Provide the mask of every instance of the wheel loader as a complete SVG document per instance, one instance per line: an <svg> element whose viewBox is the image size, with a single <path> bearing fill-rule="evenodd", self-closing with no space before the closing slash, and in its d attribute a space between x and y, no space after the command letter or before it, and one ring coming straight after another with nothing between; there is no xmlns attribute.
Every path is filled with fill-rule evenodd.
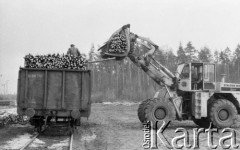
<svg viewBox="0 0 240 150"><path fill-rule="evenodd" d="M230 127L235 123L236 117L240 112L240 108L239 104L240 100L240 84L230 83L226 83L224 74L222 77L221 82L216 82L216 64L203 62L189 62L178 64L175 74L170 71L159 62L154 59L154 53L159 49L158 46L149 39L130 32L130 25L128 24L117 30L103 46L99 48L101 55L105 58L121 60L127 57L155 81L161 87L152 98L147 99L141 102L138 109L138 115L139 119L142 123L149 121L154 124L160 121L181 120L193 120L198 126L208 128L211 122L214 127L221 128ZM109 50L110 48L111 42L116 34L123 34L126 38L126 49L121 53L117 53ZM142 55L136 55L135 51L140 51L142 46L147 47L148 51ZM135 46L140 44L141 46Z"/></svg>

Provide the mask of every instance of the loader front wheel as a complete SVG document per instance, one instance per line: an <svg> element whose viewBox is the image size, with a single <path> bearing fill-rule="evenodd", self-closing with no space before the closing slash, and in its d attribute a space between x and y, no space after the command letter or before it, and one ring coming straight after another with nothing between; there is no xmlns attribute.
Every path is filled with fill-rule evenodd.
<svg viewBox="0 0 240 150"><path fill-rule="evenodd" d="M140 105L139 103L138 112L138 117L141 122L142 123L146 122L146 120L145 111L146 107L151 100L152 99L147 99L143 101L142 101Z"/></svg>
<svg viewBox="0 0 240 150"><path fill-rule="evenodd" d="M147 106L145 112L147 121L149 121L151 122L153 126L152 126L153 128L157 127L158 129L162 124L164 120L166 124L167 123L172 120L175 120L176 116L176 112L174 107L170 100L161 98L155 98L151 100Z"/></svg>
<svg viewBox="0 0 240 150"><path fill-rule="evenodd" d="M209 117L210 115L210 121L212 121L213 125L217 127L218 128L224 128L229 127L234 124L237 115L237 111L236 108L233 104L233 103L225 99L219 99L214 102L213 103L210 108Z"/></svg>

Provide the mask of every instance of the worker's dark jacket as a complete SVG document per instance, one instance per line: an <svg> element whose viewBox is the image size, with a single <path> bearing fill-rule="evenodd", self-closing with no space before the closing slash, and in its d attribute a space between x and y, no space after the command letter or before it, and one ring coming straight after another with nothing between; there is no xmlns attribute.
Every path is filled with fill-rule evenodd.
<svg viewBox="0 0 240 150"><path fill-rule="evenodd" d="M74 47L72 47L68 49L67 54L69 54L75 56L80 56L80 53L78 49Z"/></svg>

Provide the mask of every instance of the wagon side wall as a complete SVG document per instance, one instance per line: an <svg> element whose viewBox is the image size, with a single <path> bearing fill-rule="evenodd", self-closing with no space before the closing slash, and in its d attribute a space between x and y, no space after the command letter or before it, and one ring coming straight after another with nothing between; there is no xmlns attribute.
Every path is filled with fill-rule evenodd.
<svg viewBox="0 0 240 150"><path fill-rule="evenodd" d="M18 93L17 97L18 113L24 113L25 109L31 108L35 110L43 112L45 111L49 111L53 110L65 112L73 110L77 110L81 111L82 116L88 117L90 115L91 103L91 74L90 70L85 71L73 70L65 70L43 69L30 69L22 68L19 70L18 85Z"/></svg>

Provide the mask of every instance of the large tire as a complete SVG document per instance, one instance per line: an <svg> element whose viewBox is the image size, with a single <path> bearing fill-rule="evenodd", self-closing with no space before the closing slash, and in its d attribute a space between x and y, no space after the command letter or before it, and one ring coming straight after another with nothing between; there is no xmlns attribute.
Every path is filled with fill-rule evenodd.
<svg viewBox="0 0 240 150"><path fill-rule="evenodd" d="M146 106L147 106L151 99L147 99L143 101L142 101L140 105L139 103L138 112L138 117L141 122L142 123L146 122L146 118L145 113Z"/></svg>
<svg viewBox="0 0 240 150"><path fill-rule="evenodd" d="M219 99L215 101L214 101L210 107L209 116L210 121L212 122L215 127L220 128L224 128L232 126L234 123L237 115L237 111L235 105L234 107L233 103L225 99Z"/></svg>
<svg viewBox="0 0 240 150"><path fill-rule="evenodd" d="M152 124L153 125L152 128L155 128L155 126L157 122L157 127L158 129L161 125L163 120L164 121L166 122L164 123L168 123L168 121L175 120L176 116L176 112L174 107L170 100L166 99L159 98L155 98L150 101L145 110L146 118L148 122L149 120Z"/></svg>
<svg viewBox="0 0 240 150"><path fill-rule="evenodd" d="M200 127L207 128L210 126L210 122L208 118L203 118L199 119L193 119L193 122Z"/></svg>

